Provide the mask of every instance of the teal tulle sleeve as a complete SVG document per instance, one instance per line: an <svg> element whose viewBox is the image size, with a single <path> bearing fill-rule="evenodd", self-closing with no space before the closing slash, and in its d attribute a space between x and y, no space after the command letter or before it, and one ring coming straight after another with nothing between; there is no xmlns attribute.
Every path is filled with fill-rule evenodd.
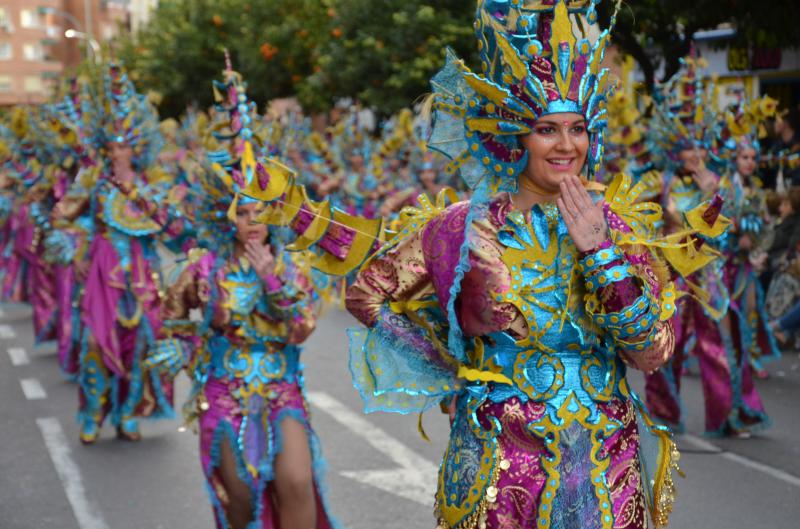
<svg viewBox="0 0 800 529"><path fill-rule="evenodd" d="M381 313L375 326L371 328L348 328L350 347L349 365L354 385L364 401L366 412L382 411L407 414L422 412L457 393L461 389L457 377L458 365L438 343L437 331L440 327L435 321L443 321L444 317L439 309L420 309L414 312L415 321L405 314L397 314L387 305L381 308Z"/></svg>

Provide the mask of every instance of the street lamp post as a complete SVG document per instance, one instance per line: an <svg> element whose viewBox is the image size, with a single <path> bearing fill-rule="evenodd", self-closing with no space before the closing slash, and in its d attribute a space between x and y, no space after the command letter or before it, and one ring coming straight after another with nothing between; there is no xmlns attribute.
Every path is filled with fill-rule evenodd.
<svg viewBox="0 0 800 529"><path fill-rule="evenodd" d="M87 44L87 50L91 49L93 59L96 64L99 60L100 52L100 45L96 40L86 33L72 29L67 29L64 33L64 37L68 39L77 39L84 40Z"/></svg>
<svg viewBox="0 0 800 529"><path fill-rule="evenodd" d="M82 24L77 18L70 13L51 6L40 6L37 11L41 14L51 14L63 18L73 25L77 29L67 29L64 33L64 38L71 39L77 38L87 42L86 49L86 55L88 60L90 52L95 63L99 58L100 48L99 43L91 36L91 32L86 30L91 25L91 11L89 1L85 0L85 14L86 24Z"/></svg>

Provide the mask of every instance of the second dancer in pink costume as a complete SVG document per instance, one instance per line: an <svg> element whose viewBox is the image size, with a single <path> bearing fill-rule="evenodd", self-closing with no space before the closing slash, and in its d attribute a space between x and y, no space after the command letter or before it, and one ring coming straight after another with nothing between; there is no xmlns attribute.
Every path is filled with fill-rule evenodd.
<svg viewBox="0 0 800 529"><path fill-rule="evenodd" d="M155 111L146 99L138 93L120 65L110 64L100 85L94 87L87 117L100 158L97 170L80 177L78 182L85 194L78 193L60 208L65 220L73 220L89 213L87 269L76 261L77 272L86 278L84 292L80 302L82 333L78 376L80 403L79 416L81 441L92 444L99 435L101 426L107 417L116 428L118 437L127 440L139 440L139 417L169 417L173 416L171 380L143 366L144 354L160 333L161 278L160 261L156 246L158 241L172 242L185 231L185 222L168 200L169 180L165 174L150 167L159 147Z"/></svg>
<svg viewBox="0 0 800 529"><path fill-rule="evenodd" d="M227 68L225 82L215 84L218 100L214 137L209 140L220 148L208 152L204 169L199 176L203 191L197 216L201 249L191 251L188 265L168 291L163 313L167 327L148 357L148 364L174 376L185 365L194 383L192 397L184 409L189 421L197 420L200 437L200 459L218 529L333 529L338 527L327 509L321 485L323 462L318 439L311 427L303 386L300 344L312 333L316 323L310 279L278 247L264 225L255 222L266 206L248 191L291 171L260 153L259 141L250 129L255 115L239 75ZM199 327L187 321L191 309L200 309L204 317Z"/></svg>
<svg viewBox="0 0 800 529"><path fill-rule="evenodd" d="M746 299L742 295L741 278L738 269L739 236L750 238L737 210L742 201L737 189L708 168L714 137L715 117L711 80L701 78L698 59L688 57L683 60L683 68L666 84L660 88L653 130L662 156L672 170L667 173L665 199L668 216L673 226L681 225L697 206L718 192L728 199L724 210L739 226L739 232L718 233L716 239L707 243L724 257L689 277L682 284L688 296L684 298L678 327L680 331L673 360L646 379L647 405L655 416L679 430L683 430L684 410L680 397L681 377L685 358L690 354L698 359L705 404L705 430L708 435L748 435L767 426L769 421L754 384L749 359L750 349L757 341L757 325L750 324L748 314L742 314ZM761 345L771 343L762 324Z"/></svg>

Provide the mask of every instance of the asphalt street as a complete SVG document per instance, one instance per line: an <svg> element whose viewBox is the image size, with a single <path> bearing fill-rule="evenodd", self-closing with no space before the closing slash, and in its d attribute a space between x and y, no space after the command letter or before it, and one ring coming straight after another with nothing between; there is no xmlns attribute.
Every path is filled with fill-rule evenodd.
<svg viewBox="0 0 800 529"><path fill-rule="evenodd" d="M144 423L142 443L124 443L116 440L109 425L93 447L80 445L75 417L77 406L77 388L60 374L53 346L34 348L29 308L3 307L0 322L0 529L213 529L213 523L197 456L197 437L190 431L180 433L178 420ZM347 368L345 328L356 325L347 314L333 309L323 316L305 349L306 383L312 405L312 422L321 439L328 464L327 487L331 507L345 529L432 529L435 525L432 515L432 493L448 430L447 417L430 411L423 421L431 442L423 441L417 431L417 417L382 414L364 415ZM689 434L678 438L683 454L681 465L688 477L678 480L679 497L670 527L676 529L798 529L800 520L800 356L793 351L768 367L772 377L757 384L775 425L768 432L748 440L703 439L702 397L698 377L687 377L684 393ZM178 382L177 403L185 397L189 382L182 374ZM632 374L633 387L641 388L642 376Z"/></svg>

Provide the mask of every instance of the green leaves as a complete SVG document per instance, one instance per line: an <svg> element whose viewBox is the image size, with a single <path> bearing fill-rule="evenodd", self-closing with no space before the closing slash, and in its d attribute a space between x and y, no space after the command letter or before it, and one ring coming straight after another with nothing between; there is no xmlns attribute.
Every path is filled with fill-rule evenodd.
<svg viewBox="0 0 800 529"><path fill-rule="evenodd" d="M471 63L475 55L475 43L472 30L473 6L460 0L419 1L415 0L165 0L160 3L149 24L138 34L124 38L115 47L144 92L152 89L163 96L160 110L164 116L179 116L190 103L205 107L212 103L211 79L219 77L224 65L223 50L229 49L234 67L248 80L248 93L261 107L272 98L296 96L308 112L327 110L338 98L351 97L387 115L408 106L429 90L428 81L443 63L443 49L449 46Z"/></svg>

